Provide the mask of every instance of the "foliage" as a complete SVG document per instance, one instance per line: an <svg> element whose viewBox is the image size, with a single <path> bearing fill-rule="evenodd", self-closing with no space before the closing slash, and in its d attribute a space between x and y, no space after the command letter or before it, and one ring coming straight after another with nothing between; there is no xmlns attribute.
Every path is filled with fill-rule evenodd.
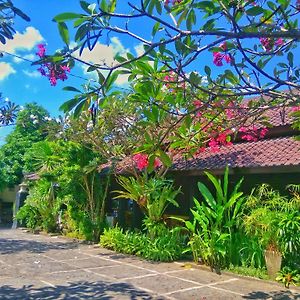
<svg viewBox="0 0 300 300"><path fill-rule="evenodd" d="M98 154L86 148L84 144L76 143L57 139L56 141L42 141L35 143L25 156L25 167L36 172L41 176L42 180L47 180L49 184L58 186L57 192L57 196L64 201L64 206L61 223L63 230L66 234L74 234L89 240L98 241L100 234L105 226L105 207L110 179L107 177L98 178L97 168L102 160Z"/></svg>
<svg viewBox="0 0 300 300"><path fill-rule="evenodd" d="M50 57L37 61L37 64L56 63L57 71L62 66L72 67L76 63L85 65L88 72L93 72L98 77L98 81L81 89L73 86L65 89L76 94L63 106L64 110L73 110L76 116L90 108L93 124L97 119L97 111L101 112L108 97L123 94L114 85L119 76L127 76L130 83L129 94L123 97L122 102L129 101L139 109L139 117L133 121L135 126L144 128L135 146L151 155L160 145L165 145L164 151L171 149L180 149L191 154L201 150L203 146L215 152L221 145L228 145L238 131L243 138L255 140L266 135L265 128L259 130L257 123L268 125L267 119L262 116L263 112L278 106L299 106L298 96L300 70L294 59L299 42L299 31L298 27L299 5L298 0L286 1L262 1L258 4L254 1L202 1L198 0L172 1L145 0L135 3L114 0L95 3L80 1L81 11L62 13L54 17L65 48ZM104 61L94 64L84 60L80 55L85 51L93 51L99 42L111 43L116 36L120 39L131 37L132 44L139 43L142 51L135 55L127 51L117 54L113 65ZM257 101L243 101L244 96L258 95ZM146 21L147 25L141 36L139 29ZM70 40L77 42L77 47L71 47ZM204 56L205 64L199 63Z"/></svg>
<svg viewBox="0 0 300 300"><path fill-rule="evenodd" d="M164 226L162 223L163 219L163 215L167 207L171 204L177 207L179 206L175 199L180 192L180 188L175 191L172 180L160 177L156 174L150 177L146 172L136 177L129 177L121 176L117 178L119 185L124 189L115 191L118 194L115 198L131 199L137 203L142 209L146 215L145 225L151 236L157 236L159 233L159 227Z"/></svg>
<svg viewBox="0 0 300 300"><path fill-rule="evenodd" d="M30 104L26 104L23 110L19 112L16 121L16 127L6 138L6 144L1 147L0 152L0 160L2 163L4 176L3 180L7 186L13 186L20 183L23 176L24 158L25 152L36 142L42 140L46 137L47 133L46 129L47 119L49 116L48 112L43 108L34 103Z"/></svg>
<svg viewBox="0 0 300 300"><path fill-rule="evenodd" d="M0 3L0 43L5 44L7 39L13 39L13 34L17 31L12 27L13 21L16 16L20 17L24 20L26 21L30 21L30 18L22 11L15 6L14 5L11 0L1 0Z"/></svg>
<svg viewBox="0 0 300 300"><path fill-rule="evenodd" d="M283 283L285 286L285 287L289 288L290 284L296 285L300 285L300 271L295 269L291 269L290 267L284 267L278 274L277 278L276 276L276 281Z"/></svg>
<svg viewBox="0 0 300 300"><path fill-rule="evenodd" d="M193 217L193 221L184 221L186 227L189 231L191 235L189 243L194 256L194 260L198 262L200 261L211 266L213 268L217 268L224 264L225 258L228 253L227 245L232 239L232 229L234 229L237 224L239 215L241 211L241 206L244 200L243 193L238 191L242 183L242 179L236 184L231 194L229 194L228 181L229 168L226 168L224 176L223 183L210 173L206 172L207 176L215 188L216 196L214 197L209 190L203 183L199 182L198 187L203 197L204 201L200 204L198 200L194 198L195 209L191 209Z"/></svg>
<svg viewBox="0 0 300 300"><path fill-rule="evenodd" d="M226 265L230 264L237 267L241 266L245 268L256 269L254 268L261 269L265 267L264 253L263 249L257 237L250 235L246 234L242 227L240 227L235 231L231 235L231 239L227 246L227 251L228 255Z"/></svg>
<svg viewBox="0 0 300 300"><path fill-rule="evenodd" d="M185 237L176 229L173 230L165 229L164 234L151 239L145 234L127 231L125 232L118 227L107 229L105 229L103 234L100 239L100 246L123 253L137 255L149 260L158 261L173 261L181 257L185 246Z"/></svg>
<svg viewBox="0 0 300 300"><path fill-rule="evenodd" d="M230 271L230 272L246 276L254 277L266 280L270 279L265 268L258 268L246 266L240 266L230 265L226 270Z"/></svg>
<svg viewBox="0 0 300 300"><path fill-rule="evenodd" d="M247 197L244 221L244 225L247 233L255 236L259 238L261 243L265 249L269 248L272 250L281 251L283 254L288 255L288 253L297 253L299 250L299 239L298 230L300 225L299 220L299 200L294 197L284 197L278 192L273 190L270 186L264 184L252 190L251 194Z"/></svg>
<svg viewBox="0 0 300 300"><path fill-rule="evenodd" d="M17 116L17 114L19 110L19 106L9 101L3 100L1 93L0 94L0 126L5 126L12 125Z"/></svg>
<svg viewBox="0 0 300 300"><path fill-rule="evenodd" d="M20 209L17 214L16 218L22 222L24 222L28 227L33 229L38 228L50 232L57 231L57 225L59 211L61 203L60 199L56 197L54 187L51 183L44 179L42 179L32 188L29 195L25 201L25 204Z"/></svg>

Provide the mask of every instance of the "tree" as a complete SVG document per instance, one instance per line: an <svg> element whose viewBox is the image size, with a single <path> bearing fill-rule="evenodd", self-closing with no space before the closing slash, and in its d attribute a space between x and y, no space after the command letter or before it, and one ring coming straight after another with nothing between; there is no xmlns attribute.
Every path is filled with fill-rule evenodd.
<svg viewBox="0 0 300 300"><path fill-rule="evenodd" d="M13 124L14 121L17 115L17 113L19 110L19 106L11 102L7 99L4 100L0 92L0 126L7 126Z"/></svg>
<svg viewBox="0 0 300 300"><path fill-rule="evenodd" d="M126 74L131 85L131 91L127 97L140 108L145 135L143 140L148 142L138 145L137 151L145 151L160 156L160 151L175 148L182 148L192 153L199 151L204 146L216 151L220 145L229 144L232 137L238 132L247 139L256 139L265 135L267 130L262 131L255 125L268 123L262 115L266 110L276 107L299 106L299 91L300 69L293 57L298 48L300 33L298 26L300 7L299 1L248 1L234 0L230 1L216 0L207 1L191 0L142 0L138 3L110 0L91 4L85 1L80 1L83 12L62 13L55 17L65 48L52 56L42 55L38 64L49 65L58 72L52 72L50 77L55 80L61 76L62 68L67 66L71 67L76 63L86 64L89 72L97 72L98 82L90 86L87 91L70 87L66 90L78 93L69 103L69 108L78 112L89 107L94 101L99 103L100 110L107 96L117 91L111 88L118 76ZM79 56L86 47L92 51L99 40L104 39L109 43L113 33L120 38L126 37L143 47L142 54L135 55L129 52L124 56L117 55L112 66L102 62L94 64L85 61ZM67 26L70 21L75 32L74 39L77 45L74 49L70 47L70 33ZM245 101L246 96L259 96L255 101ZM139 29L143 26L143 32Z"/></svg>
<svg viewBox="0 0 300 300"><path fill-rule="evenodd" d="M44 139L47 135L46 126L49 116L48 112L43 108L34 103L26 104L23 110L19 112L16 122L16 127L6 138L6 144L1 147L0 152L0 159L2 166L2 170L4 174L4 179L1 181L5 181L7 186L13 186L20 183L23 177L24 157L25 152L36 142Z"/></svg>
<svg viewBox="0 0 300 300"><path fill-rule="evenodd" d="M15 30L12 25L13 25L14 18L17 16L21 17L22 19L26 21L30 21L30 19L25 13L15 6L14 5L11 0L0 0L0 43L5 44L7 39L13 39L13 35L15 32Z"/></svg>
<svg viewBox="0 0 300 300"><path fill-rule="evenodd" d="M7 39L13 39L13 34L15 33L15 29L12 27L14 18L18 16L27 21L30 21L30 18L26 14L16 7L14 5L10 0L0 0L0 43L5 44ZM13 123L16 117L18 110L18 106L13 103L9 101L3 101L2 97L0 92L0 126L5 126L9 125ZM2 57L2 53L0 51L0 58Z"/></svg>

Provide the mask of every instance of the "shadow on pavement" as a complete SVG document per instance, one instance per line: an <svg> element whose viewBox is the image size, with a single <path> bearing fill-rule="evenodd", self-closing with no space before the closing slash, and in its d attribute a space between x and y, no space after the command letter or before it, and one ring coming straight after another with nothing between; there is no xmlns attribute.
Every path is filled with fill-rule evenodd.
<svg viewBox="0 0 300 300"><path fill-rule="evenodd" d="M116 283L112 284L107 282L76 282L65 286L61 285L54 287L50 287L50 286L38 288L31 286L25 286L19 289L6 285L0 287L0 299L12 299L16 300L35 299L51 300L62 299L133 299L131 300L140 299L146 300L155 299L164 299L155 297L155 298L146 292L138 290L132 285L124 283Z"/></svg>
<svg viewBox="0 0 300 300"><path fill-rule="evenodd" d="M266 292L262 291L254 291L246 295L244 295L243 299L264 299L283 300L293 300L300 299L300 294L298 293L292 293L290 290L286 289L287 290L277 291Z"/></svg>
<svg viewBox="0 0 300 300"><path fill-rule="evenodd" d="M78 244L69 242L65 243L59 242L54 242L52 241L48 243L40 241L27 240L15 239L11 240L6 238L0 238L0 254L14 254L19 252L26 251L34 253L42 253L48 251L48 250L57 249L63 250L74 249L78 247Z"/></svg>

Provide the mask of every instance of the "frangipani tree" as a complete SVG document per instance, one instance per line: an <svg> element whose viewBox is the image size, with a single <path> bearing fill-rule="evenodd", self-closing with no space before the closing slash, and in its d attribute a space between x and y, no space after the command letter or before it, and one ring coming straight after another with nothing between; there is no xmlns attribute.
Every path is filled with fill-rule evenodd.
<svg viewBox="0 0 300 300"><path fill-rule="evenodd" d="M157 149L181 148L193 153L200 151L204 145L216 152L220 146L229 144L232 136L240 131L246 140L254 140L267 134L265 129L256 125L267 121L261 114L272 107L299 106L299 93L300 67L294 58L298 48L300 35L299 24L300 2L296 0L287 1L217 0L204 1L196 0L149 0L131 1L103 0L96 3L80 1L82 12L68 12L57 15L54 19L57 23L65 48L51 57L42 52L38 63L51 72L44 73L52 82L58 79L65 79L65 73L76 63L84 64L89 72L96 72L98 80L85 91L72 87L65 88L78 94L64 106L65 111L74 109L78 113L96 103L100 109L107 95L118 93L114 83L119 76L127 75L131 90L126 97L140 108L141 116L140 121L144 127L144 143L138 145L141 152L156 153ZM116 55L114 63L108 64L99 60L99 64L93 64L81 58L80 54L85 50L93 51L99 41L110 43L114 36L128 39L142 50L137 54ZM246 96L258 96L256 101L245 101ZM75 41L76 47L71 47L71 42Z"/></svg>

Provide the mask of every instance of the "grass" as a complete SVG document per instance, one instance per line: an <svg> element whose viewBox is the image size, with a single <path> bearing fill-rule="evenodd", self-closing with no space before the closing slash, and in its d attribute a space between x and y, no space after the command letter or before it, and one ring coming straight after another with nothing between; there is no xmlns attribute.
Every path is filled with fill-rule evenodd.
<svg viewBox="0 0 300 300"><path fill-rule="evenodd" d="M234 266L232 265L226 269L225 270L236 274L253 277L266 280L270 279L265 268L258 268L242 266Z"/></svg>

